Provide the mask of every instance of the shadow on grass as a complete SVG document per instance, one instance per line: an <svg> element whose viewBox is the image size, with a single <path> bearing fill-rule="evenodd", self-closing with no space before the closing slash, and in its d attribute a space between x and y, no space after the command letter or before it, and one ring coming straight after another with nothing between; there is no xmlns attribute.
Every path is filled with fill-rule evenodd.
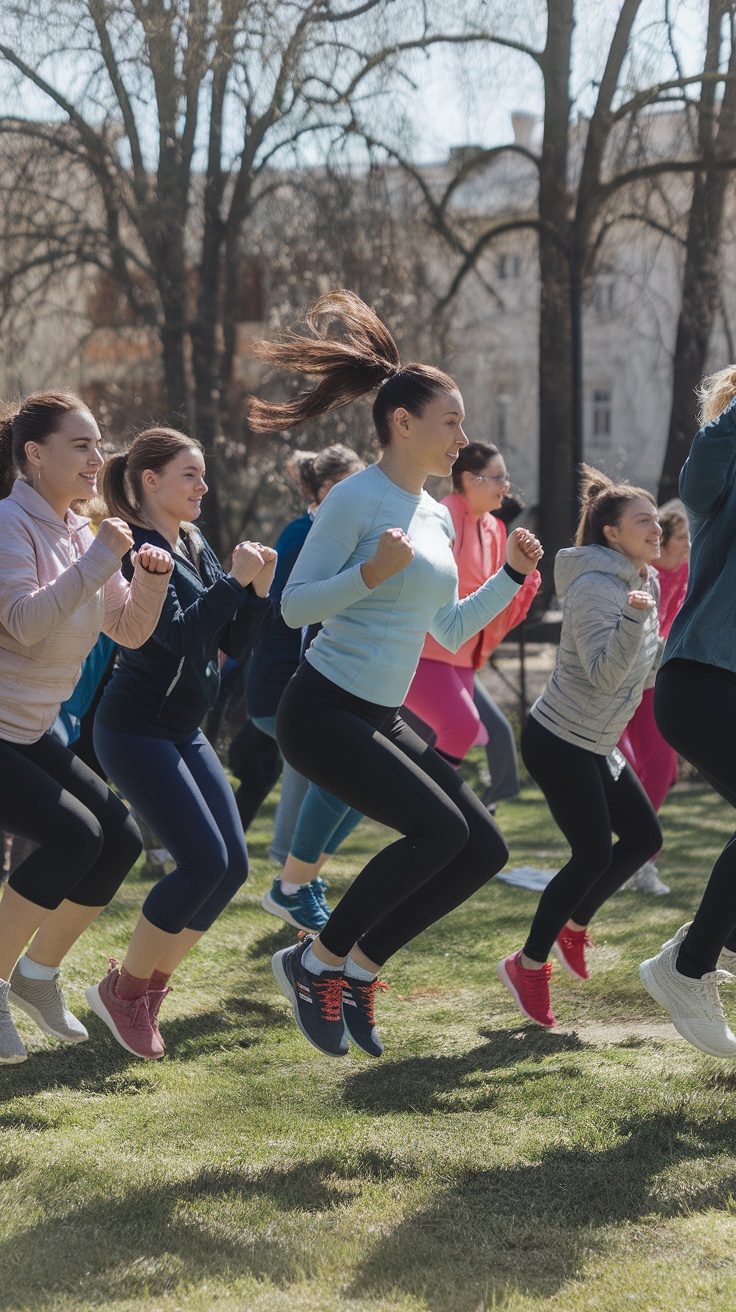
<svg viewBox="0 0 736 1312"><path fill-rule="evenodd" d="M418 1173L391 1155L345 1148L284 1168L203 1170L185 1180L149 1184L71 1205L65 1213L46 1217L0 1244L0 1309L16 1308L21 1290L24 1307L52 1307L62 1296L103 1305L119 1297L142 1302L184 1286L200 1287L209 1279L251 1277L284 1289L346 1259L346 1243L355 1264L346 1296L360 1300L421 1299L430 1312L453 1312L492 1304L500 1309L515 1292L538 1296L555 1294L598 1247L610 1240L610 1225L637 1222L658 1209L652 1193L657 1174L694 1159L722 1154L734 1141L736 1118L700 1122L694 1135L687 1107L621 1123L621 1140L605 1151L555 1146L536 1163L461 1172L391 1231L376 1238L353 1237L352 1210L367 1182L410 1189ZM670 1201L663 1214L691 1213L727 1203L736 1181L722 1176L700 1194Z"/></svg>
<svg viewBox="0 0 736 1312"><path fill-rule="evenodd" d="M692 1133L687 1111L657 1114L621 1126L622 1140L611 1149L553 1148L538 1164L465 1172L379 1242L360 1265L346 1294L368 1300L400 1296L424 1300L430 1312L457 1312L458 1308L502 1307L512 1295L550 1296L559 1290L601 1244L609 1241L611 1224L634 1223L656 1211L666 1215L689 1214L728 1204L736 1183L736 1175L720 1177L700 1193L659 1208L651 1191L656 1175L690 1159L712 1156L732 1147L736 1118L699 1125L697 1139Z"/></svg>
<svg viewBox="0 0 736 1312"><path fill-rule="evenodd" d="M185 1180L148 1185L70 1207L66 1213L42 1219L22 1233L0 1243L0 1267L5 1275L0 1290L0 1309L16 1308L22 1292L23 1305L36 1309L55 1304L62 1295L103 1304L117 1297L150 1299L182 1284L200 1285L210 1278L250 1275L284 1288L312 1274L312 1266L322 1264L320 1219L331 1229L358 1198L366 1181L387 1182L396 1177L412 1179L416 1173L381 1153L357 1151L341 1156L340 1151L284 1169L270 1168L250 1171L204 1170Z"/></svg>
<svg viewBox="0 0 736 1312"><path fill-rule="evenodd" d="M90 1094L109 1094L147 1092L156 1087L155 1069L159 1063L137 1058L118 1045L102 1022L91 1014L85 1021L90 1031L90 1042L78 1045L61 1045L30 1053L28 1061L5 1070L0 1085L0 1105L54 1088L78 1089ZM218 1052L250 1046L268 1031L290 1027L291 1021L285 1010L253 997L232 997L225 1000L223 1009L167 1019L162 1012L162 1030L167 1047L166 1063L190 1060ZM0 1113L0 1128L52 1129L58 1122L54 1114L35 1110Z"/></svg>
<svg viewBox="0 0 736 1312"><path fill-rule="evenodd" d="M395 1061L385 1060L378 1065L364 1068L347 1078L343 1086L343 1097L347 1105L357 1110L390 1115L399 1112L468 1111L467 1096L472 1091L472 1110L487 1110L495 1106L499 1095L498 1091L490 1088L478 1097L477 1083L470 1085L479 1076L528 1061L541 1062L547 1057L590 1048L575 1034L554 1032L528 1027L481 1032L486 1042L466 1052L411 1057ZM537 1073L521 1070L518 1077L520 1085Z"/></svg>

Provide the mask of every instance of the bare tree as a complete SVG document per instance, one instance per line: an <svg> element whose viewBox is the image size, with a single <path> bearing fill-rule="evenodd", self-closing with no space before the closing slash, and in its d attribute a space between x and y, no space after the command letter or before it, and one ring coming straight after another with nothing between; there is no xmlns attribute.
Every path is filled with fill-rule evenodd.
<svg viewBox="0 0 736 1312"><path fill-rule="evenodd" d="M730 179L726 169L708 166L727 160L732 153L736 132L736 44L734 28L734 5L727 0L710 0L705 67L710 79L704 84L697 110L697 150L705 166L695 173L688 222L681 305L674 353L672 401L668 437L659 489L660 500L664 501L677 495L680 472L698 425L695 388L705 373L714 319L721 303L720 254L725 202ZM724 22L728 25L727 79L721 101L717 99L717 75L722 65Z"/></svg>

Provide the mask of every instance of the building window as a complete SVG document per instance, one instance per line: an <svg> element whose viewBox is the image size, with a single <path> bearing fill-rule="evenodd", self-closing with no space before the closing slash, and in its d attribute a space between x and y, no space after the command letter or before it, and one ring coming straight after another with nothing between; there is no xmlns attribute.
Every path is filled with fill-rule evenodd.
<svg viewBox="0 0 736 1312"><path fill-rule="evenodd" d="M610 440L612 432L612 397L609 389L602 388L593 391L592 435L595 445L607 445Z"/></svg>
<svg viewBox="0 0 736 1312"><path fill-rule="evenodd" d="M497 263L497 272L499 280L518 279L521 277L523 261L521 255L510 255L506 253L502 253L498 256Z"/></svg>
<svg viewBox="0 0 736 1312"><path fill-rule="evenodd" d="M497 265L498 276L500 280L506 280L508 277L508 257L505 253L500 255L499 254Z"/></svg>

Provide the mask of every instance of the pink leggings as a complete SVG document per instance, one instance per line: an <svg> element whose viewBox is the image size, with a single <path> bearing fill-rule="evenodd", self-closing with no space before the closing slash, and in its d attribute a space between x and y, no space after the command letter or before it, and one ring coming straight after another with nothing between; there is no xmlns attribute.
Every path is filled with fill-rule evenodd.
<svg viewBox="0 0 736 1312"><path fill-rule="evenodd" d="M475 743L483 745L488 741L488 735L482 724L473 699L474 670L470 667L460 667L422 657L405 701L407 707L434 730L437 736L436 749L453 762L460 762Z"/></svg>

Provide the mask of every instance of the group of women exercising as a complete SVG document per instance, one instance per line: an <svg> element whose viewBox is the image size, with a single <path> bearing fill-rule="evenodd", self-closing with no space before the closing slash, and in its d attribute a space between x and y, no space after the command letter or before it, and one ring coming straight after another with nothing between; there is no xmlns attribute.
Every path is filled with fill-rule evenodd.
<svg viewBox="0 0 736 1312"><path fill-rule="evenodd" d="M474 677L492 649L527 612L539 583L540 544L532 532L493 519L509 488L498 449L466 439L462 396L452 378L432 366L401 362L393 337L359 297L344 291L323 296L308 313L305 328L257 345L262 361L318 381L283 405L252 398L249 423L262 432L289 430L371 392L380 459L367 467L342 446L303 461L298 474L311 509L284 531L275 549L258 542L239 542L225 571L196 526L207 489L204 455L198 442L170 428L150 428L104 464L96 420L82 400L66 392L29 396L0 427L0 825L31 846L11 875L0 902L0 1063L22 1062L28 1056L12 1017L17 1007L63 1042L82 1042L88 1032L68 1008L58 977L67 952L113 897L142 850L135 814L150 827L175 861L147 895L123 959L85 991L88 1003L127 1051L149 1060L164 1055L159 1016L172 974L248 877L242 821L227 776L200 726L218 691L220 654L251 659L247 698L254 724L276 739L286 764L284 869L262 901L266 911L315 931L273 957L273 970L304 1036L324 1054L344 1056L350 1041L374 1057L384 1051L373 1014L379 971L395 952L494 878L509 856L492 804L518 790L513 761L496 796L479 800L456 768L473 742L500 740L500 759L513 757L507 726ZM651 493L585 469L577 543L557 555L554 579L564 618L555 668L523 731L521 753L571 848L570 859L544 891L524 945L498 964L498 975L525 1017L553 1027L550 954L578 978L588 979L587 927L602 904L656 855L662 842L657 813L679 752L736 806L732 724L736 723L736 645L732 640L736 549L736 367L704 384L704 427L696 439L680 484L693 535L690 584L662 657L659 575L662 527ZM642 981L690 1043L715 1056L736 1056L717 987L736 960L736 845L732 839L716 863L697 914L640 970ZM59 738L57 718L102 636L119 651L94 717L95 770ZM399 835L370 859L332 910L325 901L321 866L363 814ZM635 714L652 716L652 693L653 714L664 738L654 787L632 767L647 735L634 733ZM424 490L428 477L452 475L454 491L440 504ZM97 494L107 507L95 535L81 508Z"/></svg>

